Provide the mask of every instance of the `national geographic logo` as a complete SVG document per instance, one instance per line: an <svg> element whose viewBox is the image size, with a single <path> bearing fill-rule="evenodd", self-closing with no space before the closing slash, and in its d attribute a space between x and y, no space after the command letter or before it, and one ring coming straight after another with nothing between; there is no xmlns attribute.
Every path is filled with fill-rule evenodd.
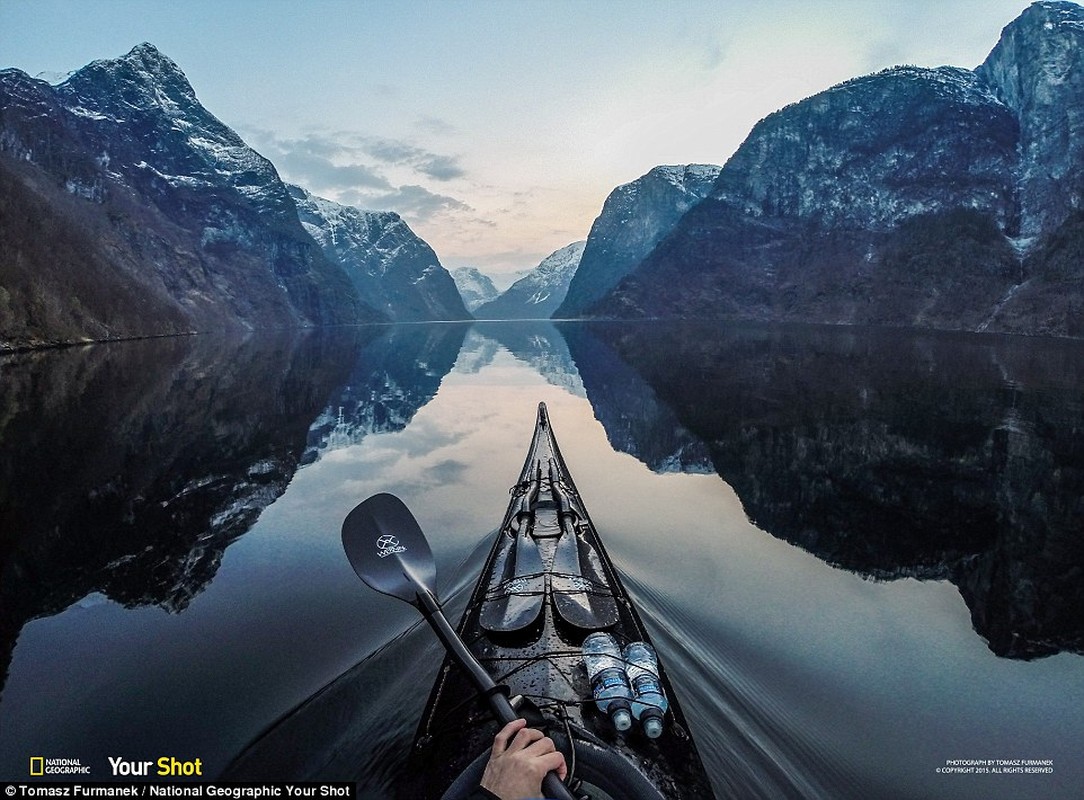
<svg viewBox="0 0 1084 800"><path fill-rule="evenodd" d="M83 765L79 759L69 758L50 758L38 756L30 758L29 773L31 777L41 777L53 775L90 775L90 767Z"/></svg>

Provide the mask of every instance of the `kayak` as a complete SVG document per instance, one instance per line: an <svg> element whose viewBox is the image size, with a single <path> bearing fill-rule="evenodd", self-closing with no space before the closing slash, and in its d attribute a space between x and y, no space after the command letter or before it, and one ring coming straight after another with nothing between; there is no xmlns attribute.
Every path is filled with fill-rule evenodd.
<svg viewBox="0 0 1084 800"><path fill-rule="evenodd" d="M603 546L558 447L544 404L540 404L529 451L496 538L456 632L500 691L511 699L513 708L533 726L545 730L565 756L573 796L604 800L691 800L715 797L670 681L661 665L655 669L667 705L653 731L645 719L622 732L594 700L582 650L588 636L604 631L621 645L650 641L644 625ZM461 661L450 653L441 667L419 725L399 796L416 800L461 800L477 788L499 725Z"/></svg>

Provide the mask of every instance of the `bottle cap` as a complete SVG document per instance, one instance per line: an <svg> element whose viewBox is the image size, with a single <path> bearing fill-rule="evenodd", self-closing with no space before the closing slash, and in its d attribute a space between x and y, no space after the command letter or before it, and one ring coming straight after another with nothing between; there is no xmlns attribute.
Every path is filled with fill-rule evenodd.
<svg viewBox="0 0 1084 800"><path fill-rule="evenodd" d="M643 724L644 732L648 738L653 739L658 738L661 734L663 730L663 721L656 717L651 717L643 720Z"/></svg>
<svg viewBox="0 0 1084 800"><path fill-rule="evenodd" d="M617 731L625 731L631 728L632 722L632 718L630 713L627 709L622 708L615 710L612 714L612 721Z"/></svg>

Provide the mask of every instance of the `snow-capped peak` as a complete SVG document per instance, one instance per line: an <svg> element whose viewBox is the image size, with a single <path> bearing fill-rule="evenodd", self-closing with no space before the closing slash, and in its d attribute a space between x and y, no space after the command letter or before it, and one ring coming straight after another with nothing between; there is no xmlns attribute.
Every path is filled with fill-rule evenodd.
<svg viewBox="0 0 1084 800"><path fill-rule="evenodd" d="M451 274L468 310L473 311L483 304L494 299L500 294L490 277L472 266L453 269Z"/></svg>

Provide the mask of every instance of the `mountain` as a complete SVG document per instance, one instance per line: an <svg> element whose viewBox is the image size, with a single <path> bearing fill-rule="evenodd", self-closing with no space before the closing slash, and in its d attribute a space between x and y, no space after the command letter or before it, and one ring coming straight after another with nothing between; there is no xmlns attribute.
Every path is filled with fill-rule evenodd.
<svg viewBox="0 0 1084 800"><path fill-rule="evenodd" d="M360 297L394 321L463 320L470 316L450 274L444 269L432 248L412 231L399 215L393 212L365 211L318 197L297 186L288 186L302 225L317 243L328 260L339 265L350 279Z"/></svg>
<svg viewBox="0 0 1084 800"><path fill-rule="evenodd" d="M1043 2L1034 4L1004 30L997 45L976 72L1015 115L1020 125L1019 141L1021 152L1018 186L1021 237L1035 237L1059 226L1081 206L1081 189L1084 182L1084 123L1078 112L1084 91L1084 8L1072 2Z"/></svg>
<svg viewBox="0 0 1084 800"><path fill-rule="evenodd" d="M1084 101L1084 9L1071 2L1037 2L1006 28L988 59L977 69L899 67L852 80L778 111L761 121L722 170L708 197L688 212L612 292L582 310L585 315L619 317L733 317L837 323L863 323L1080 336L1084 328L1084 219L1081 215L1084 164L1077 111Z"/></svg>
<svg viewBox="0 0 1084 800"><path fill-rule="evenodd" d="M602 297L639 264L682 216L708 194L719 172L719 167L707 165L658 166L636 180L618 187L611 192L591 228L579 267L569 286L567 295L553 314L556 318L579 316L587 307Z"/></svg>
<svg viewBox="0 0 1084 800"><path fill-rule="evenodd" d="M361 301L343 270L327 260L300 223L294 201L273 166L201 105L180 68L151 45L141 44L119 59L92 62L55 87L15 69L0 70L0 305L0 347L30 346L55 342L169 334L198 330L320 325L372 321L385 317Z"/></svg>
<svg viewBox="0 0 1084 800"><path fill-rule="evenodd" d="M548 319L566 297L571 282L581 261L586 242L580 241L566 246L549 255L526 275L515 282L500 296L475 310L475 315L480 319Z"/></svg>
<svg viewBox="0 0 1084 800"><path fill-rule="evenodd" d="M496 298L500 293L490 278L476 268L470 267L462 267L451 270L451 275L468 310L472 312L485 303Z"/></svg>
<svg viewBox="0 0 1084 800"><path fill-rule="evenodd" d="M1084 124L1078 112L1084 102L1084 8L1068 2L1035 3L1003 31L999 43L976 72L994 87L996 94L1016 115L1020 125L1019 150L1021 157L1017 165L1021 243L1031 247L1020 281L993 314L991 329L1084 336L1084 138Z"/></svg>

